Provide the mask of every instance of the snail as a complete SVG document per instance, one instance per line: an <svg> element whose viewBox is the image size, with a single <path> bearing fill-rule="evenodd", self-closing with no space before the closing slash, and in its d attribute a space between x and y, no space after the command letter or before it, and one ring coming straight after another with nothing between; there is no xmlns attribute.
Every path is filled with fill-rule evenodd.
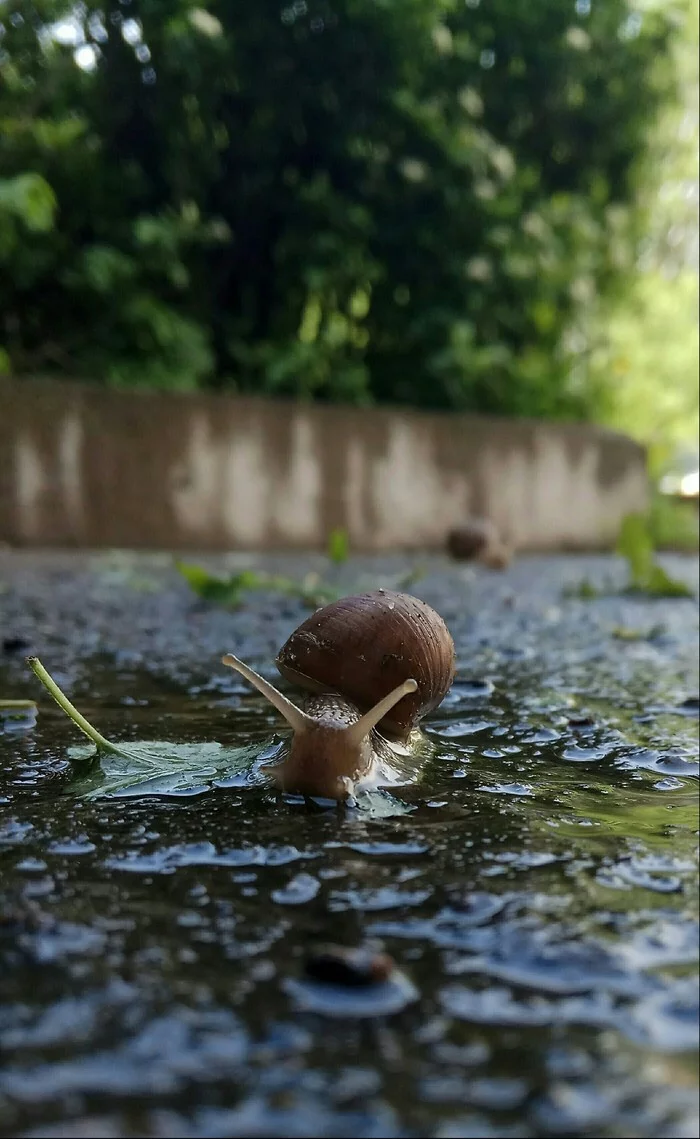
<svg viewBox="0 0 700 1139"><path fill-rule="evenodd" d="M460 525L451 530L447 536L447 551L453 559L467 561L477 559L488 549L499 542L499 535L495 525L489 519L475 518L466 520Z"/></svg>
<svg viewBox="0 0 700 1139"><path fill-rule="evenodd" d="M513 550L504 540L492 520L475 517L467 520L447 534L447 552L456 561L478 561L490 569L498 570L507 568L513 556Z"/></svg>
<svg viewBox="0 0 700 1139"><path fill-rule="evenodd" d="M221 661L241 674L278 710L292 729L293 735L280 763L265 769L281 790L342 800L383 761L390 763L397 755L417 752L423 739L419 726L421 719L439 705L453 683L456 665L453 639L441 617L427 604L408 594L380 590L339 600L316 611L294 631L275 658L281 676L309 693L302 709L232 654L226 654Z"/></svg>

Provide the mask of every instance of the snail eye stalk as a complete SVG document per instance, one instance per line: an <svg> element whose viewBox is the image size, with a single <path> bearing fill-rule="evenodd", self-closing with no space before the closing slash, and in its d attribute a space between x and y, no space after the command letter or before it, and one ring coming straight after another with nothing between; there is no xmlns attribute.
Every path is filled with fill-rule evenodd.
<svg viewBox="0 0 700 1139"><path fill-rule="evenodd" d="M385 715L405 696L416 691L418 687L416 679L408 679L381 700L355 723L348 727L347 732L352 742L359 746Z"/></svg>
<svg viewBox="0 0 700 1139"><path fill-rule="evenodd" d="M264 696L280 713L296 733L305 731L314 724L314 720L296 706L270 683L231 653L222 656L222 663L238 672Z"/></svg>

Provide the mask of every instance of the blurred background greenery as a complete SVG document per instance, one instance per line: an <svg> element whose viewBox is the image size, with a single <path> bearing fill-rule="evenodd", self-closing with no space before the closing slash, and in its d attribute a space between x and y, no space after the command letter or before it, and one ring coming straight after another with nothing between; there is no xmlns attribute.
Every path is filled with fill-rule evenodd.
<svg viewBox="0 0 700 1139"><path fill-rule="evenodd" d="M652 445L652 462L661 468L675 449L698 447L698 287L698 0L276 0L108 0L105 4L7 0L0 7L0 369L11 376L58 375L121 386L200 387L366 404L378 402L506 414L591 419L624 429Z"/></svg>

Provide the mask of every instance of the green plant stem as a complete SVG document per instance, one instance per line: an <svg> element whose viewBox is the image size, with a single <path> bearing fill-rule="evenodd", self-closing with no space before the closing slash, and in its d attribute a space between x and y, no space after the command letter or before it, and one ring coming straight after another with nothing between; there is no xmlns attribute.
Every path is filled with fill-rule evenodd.
<svg viewBox="0 0 700 1139"><path fill-rule="evenodd" d="M15 699L2 699L0 702L0 711L28 711L36 707L36 702L32 700Z"/></svg>
<svg viewBox="0 0 700 1139"><path fill-rule="evenodd" d="M37 657L28 657L27 663L37 677L57 703L73 722L95 745L99 749L113 753L119 754L119 749L98 732L77 710L63 693Z"/></svg>

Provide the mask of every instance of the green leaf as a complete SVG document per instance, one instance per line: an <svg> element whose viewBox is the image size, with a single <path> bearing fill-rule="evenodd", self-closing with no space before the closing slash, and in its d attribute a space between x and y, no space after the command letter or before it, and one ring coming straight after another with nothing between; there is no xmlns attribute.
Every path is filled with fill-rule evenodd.
<svg viewBox="0 0 700 1139"><path fill-rule="evenodd" d="M176 561L175 566L196 594L206 600L231 607L241 605L243 590L264 590L298 598L304 603L314 607L336 600L344 595L345 591L323 583L317 574L309 574L302 582L280 575L270 575L251 570L245 570L226 578L217 577L198 565Z"/></svg>
<svg viewBox="0 0 700 1139"><path fill-rule="evenodd" d="M178 571L184 578L192 590L202 599L219 603L231 607L238 607L241 602L241 593L243 589L257 588L259 584L259 576L252 571L244 571L240 573L231 575L227 578L221 578L209 573L205 568L192 563L186 563L178 560L174 563Z"/></svg>
<svg viewBox="0 0 700 1139"><path fill-rule="evenodd" d="M691 597L695 594L685 583L669 575L654 559L654 550L649 520L642 515L633 514L627 516L623 522L617 544L617 550L627 561L630 579L625 591L641 593L654 597Z"/></svg>
<svg viewBox="0 0 700 1139"><path fill-rule="evenodd" d="M656 597L694 597L694 592L685 583L671 576L659 564L653 564L644 590L648 595Z"/></svg>
<svg viewBox="0 0 700 1139"><path fill-rule="evenodd" d="M260 744L249 744L238 747L225 746L215 741L199 741L180 743L168 741L148 740L119 745L110 754L90 745L68 749L69 757L84 767L75 790L89 799L115 795L130 796L181 794L193 793L245 773L262 750Z"/></svg>
<svg viewBox="0 0 700 1139"><path fill-rule="evenodd" d="M249 744L241 747L225 747L216 741L179 743L160 741L141 741L125 744L115 743L107 739L78 712L37 658L27 658L31 669L53 698L81 732L89 738L91 744L69 749L69 757L83 765L86 779L81 789L89 797L130 791L139 794L166 794L181 793L201 788L203 783L233 776L246 770L260 750L258 745Z"/></svg>
<svg viewBox="0 0 700 1139"><path fill-rule="evenodd" d="M565 596L582 600L592 600L602 596L602 591L588 580L584 578L579 582L565 588L563 592Z"/></svg>
<svg viewBox="0 0 700 1139"><path fill-rule="evenodd" d="M113 247L100 244L94 244L84 249L82 257L82 270L89 287L99 293L107 295L116 290L126 288L136 274L136 265L132 259Z"/></svg>
<svg viewBox="0 0 700 1139"><path fill-rule="evenodd" d="M194 742L181 744L164 741L137 741L112 754L98 753L93 747L85 746L69 749L68 756L80 765L72 790L88 801L107 797L130 798L149 796L181 796L196 795L217 786L242 787L265 786L264 769L255 770L255 762L261 754L261 745L251 744L239 747L228 747L215 742ZM416 807L396 798L385 789L376 787L357 788L355 797L357 808L365 817L384 818L401 816L415 811ZM274 758L266 751L265 765Z"/></svg>
<svg viewBox="0 0 700 1139"><path fill-rule="evenodd" d="M22 221L28 230L37 233L46 233L53 228L57 203L55 194L48 182L38 174L32 172L19 175L10 179L0 179L0 210L5 210Z"/></svg>
<svg viewBox="0 0 700 1139"><path fill-rule="evenodd" d="M348 560L349 552L349 536L346 529L338 528L331 531L328 541L327 553L330 560L335 564L341 564Z"/></svg>
<svg viewBox="0 0 700 1139"><path fill-rule="evenodd" d="M616 550L627 562L630 575L630 583L634 588L645 589L653 569L653 545L647 522L643 515L637 514L629 514L623 521L616 546Z"/></svg>

